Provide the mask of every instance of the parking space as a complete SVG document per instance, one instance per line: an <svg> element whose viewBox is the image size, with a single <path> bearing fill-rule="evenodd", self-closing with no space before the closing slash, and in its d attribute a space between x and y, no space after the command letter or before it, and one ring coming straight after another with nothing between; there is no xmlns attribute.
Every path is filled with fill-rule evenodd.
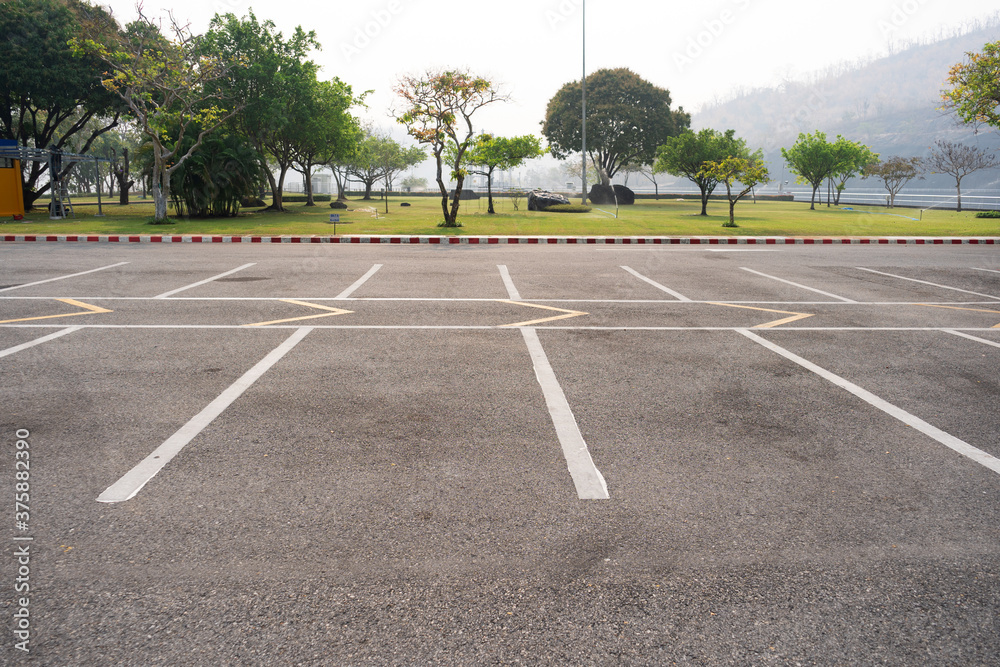
<svg viewBox="0 0 1000 667"><path fill-rule="evenodd" d="M1000 595L1000 446L1000 257L984 248L784 248L769 252L538 247L131 247L84 253L8 245L0 279L0 346L2 431L31 431L36 651L49 662L259 663L263 654L306 664L435 663L445 650L464 664L514 661L521 652L589 663L663 664L684 660L712 664L918 662L931 650L986 665L1000 648L991 614ZM0 461L2 485L13 483L13 457ZM98 625L80 634L83 609ZM8 564L17 543L4 544Z"/></svg>

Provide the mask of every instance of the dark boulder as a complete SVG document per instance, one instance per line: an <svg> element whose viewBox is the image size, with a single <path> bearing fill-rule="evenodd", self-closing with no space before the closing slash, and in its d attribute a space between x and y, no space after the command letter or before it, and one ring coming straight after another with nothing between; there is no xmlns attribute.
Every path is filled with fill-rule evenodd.
<svg viewBox="0 0 1000 667"><path fill-rule="evenodd" d="M460 201L469 200L478 200L480 197L480 195L471 189L463 188L460 194ZM453 200L455 194L454 190L449 193L449 200Z"/></svg>
<svg viewBox="0 0 1000 667"><path fill-rule="evenodd" d="M615 199L614 192L612 188L599 183L595 183L589 192L588 199L592 204L601 205L614 204Z"/></svg>
<svg viewBox="0 0 1000 667"><path fill-rule="evenodd" d="M571 203L568 198L560 194L541 190L533 190L528 195L528 211L540 211L550 206L561 205L567 205Z"/></svg>
<svg viewBox="0 0 1000 667"><path fill-rule="evenodd" d="M241 207L247 208L256 207L264 207L268 204L260 197L245 197L240 200Z"/></svg>
<svg viewBox="0 0 1000 667"><path fill-rule="evenodd" d="M334 201L330 203L330 208L335 209L347 209L348 205L342 201Z"/></svg>
<svg viewBox="0 0 1000 667"><path fill-rule="evenodd" d="M588 198L591 203L598 205L612 205L616 204L616 197L618 205L633 205L635 202L635 193L630 189L621 185L607 186L600 184L594 184L589 194Z"/></svg>
<svg viewBox="0 0 1000 667"><path fill-rule="evenodd" d="M401 208L402 207L410 207L411 205L411 204L407 202L404 202L400 203Z"/></svg>
<svg viewBox="0 0 1000 667"><path fill-rule="evenodd" d="M635 201L635 192L625 186L616 184L613 187L619 205L634 205Z"/></svg>

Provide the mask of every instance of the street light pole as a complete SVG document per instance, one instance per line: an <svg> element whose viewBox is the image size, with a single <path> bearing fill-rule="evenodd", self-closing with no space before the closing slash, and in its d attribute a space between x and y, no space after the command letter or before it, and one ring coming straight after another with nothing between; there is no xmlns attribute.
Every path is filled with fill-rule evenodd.
<svg viewBox="0 0 1000 667"><path fill-rule="evenodd" d="M582 185L582 205L586 205L587 197L587 183L586 168L587 164L586 149L586 80L586 27L585 0L582 0L583 29L582 38L582 60L583 64L582 85L582 167L581 171Z"/></svg>

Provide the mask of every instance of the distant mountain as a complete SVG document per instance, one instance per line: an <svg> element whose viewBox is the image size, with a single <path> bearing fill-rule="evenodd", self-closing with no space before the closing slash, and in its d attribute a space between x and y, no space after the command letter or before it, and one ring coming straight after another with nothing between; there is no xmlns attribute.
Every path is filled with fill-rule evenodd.
<svg viewBox="0 0 1000 667"><path fill-rule="evenodd" d="M936 138L975 144L1000 154L1000 130L982 128L977 136L971 128L957 124L955 117L940 110L941 96L950 68L966 58L966 53L981 51L984 44L1000 40L1000 21L996 17L967 33L927 44L912 46L898 53L863 64L843 65L809 82L787 82L780 87L743 92L733 99L697 112L692 119L692 129L713 128L718 130L733 129L753 148L763 148L776 178L783 162L779 149L792 146L800 132L824 131L831 140L839 134L867 145L883 156L926 156ZM971 175L965 183L973 187L998 186L998 172ZM949 177L935 176L922 183L922 187L947 187L954 182Z"/></svg>

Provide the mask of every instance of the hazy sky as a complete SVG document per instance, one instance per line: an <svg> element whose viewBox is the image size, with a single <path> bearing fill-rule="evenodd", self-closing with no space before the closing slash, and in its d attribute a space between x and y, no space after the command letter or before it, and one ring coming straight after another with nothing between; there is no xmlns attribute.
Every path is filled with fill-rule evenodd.
<svg viewBox="0 0 1000 667"><path fill-rule="evenodd" d="M259 19L270 19L287 35L297 24L314 31L323 48L312 56L322 67L321 76L342 78L357 92L373 88L368 110L360 113L386 129L396 126L388 113L395 100L392 88L400 74L418 74L430 69L464 67L499 82L512 97L511 103L495 105L475 117L477 129L508 135L539 132L547 101L566 82L581 78L583 0L508 0L504 2L457 2L453 0L360 0L299 3L273 0L144 0L147 16L165 16L168 9L196 33L205 31L213 14L231 12L241 17L252 9ZM589 0L586 4L586 70L624 66L671 92L674 103L694 112L714 99L728 97L736 88L766 86L797 78L839 62L885 53L894 45L941 34L997 12L997 0L841 0L822 2L803 0L710 0L679 2ZM126 22L135 16L133 0L113 0L109 4L119 21Z"/></svg>

